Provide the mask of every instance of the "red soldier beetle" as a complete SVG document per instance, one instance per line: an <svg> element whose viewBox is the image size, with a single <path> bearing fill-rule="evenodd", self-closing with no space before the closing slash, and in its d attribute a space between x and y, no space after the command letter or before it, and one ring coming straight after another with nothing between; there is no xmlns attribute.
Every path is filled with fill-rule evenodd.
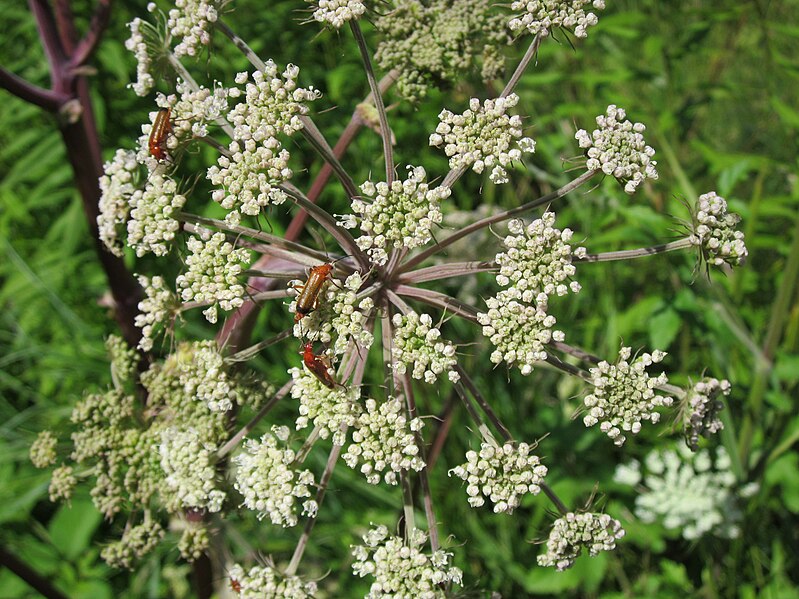
<svg viewBox="0 0 799 599"><path fill-rule="evenodd" d="M333 268L333 263L329 263L311 267L306 284L299 286L300 292L296 300L295 324L315 309L318 305L319 295L324 284L330 278Z"/></svg>
<svg viewBox="0 0 799 599"><path fill-rule="evenodd" d="M303 362L308 370L327 387L332 389L337 386L346 387L346 386L336 381L333 377L330 371L332 367L330 360L326 355L317 355L313 353L313 342L306 342L303 346L303 350L301 353L303 357Z"/></svg>
<svg viewBox="0 0 799 599"><path fill-rule="evenodd" d="M171 108L161 108L155 118L151 130L148 145L150 154L159 161L167 159L166 142L168 136L172 130L171 113Z"/></svg>
<svg viewBox="0 0 799 599"><path fill-rule="evenodd" d="M237 579L231 578L230 580L230 584L231 588L235 593L240 594L242 589L241 584Z"/></svg>

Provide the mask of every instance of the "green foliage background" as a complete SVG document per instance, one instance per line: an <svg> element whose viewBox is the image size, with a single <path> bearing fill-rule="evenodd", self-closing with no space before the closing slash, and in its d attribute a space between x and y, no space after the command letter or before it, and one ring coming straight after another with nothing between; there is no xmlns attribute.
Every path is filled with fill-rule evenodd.
<svg viewBox="0 0 799 599"><path fill-rule="evenodd" d="M695 274L695 256L677 253L625 263L585 265L578 274L584 292L552 306L570 342L613 360L620 344L670 351L666 366L677 385L706 372L734 384L721 442L732 455L740 482L757 481L760 490L745 504L742 537L730 541L707 537L694 544L659 526L636 523L631 510L635 496L611 482L614 466L680 437L664 423L618 448L574 418L581 385L542 369L525 378L502 370L484 371L477 380L519 438L531 440L550 433L542 447L554 489L572 506L580 506L599 488L598 502L622 521L629 533L615 553L581 561L561 575L534 565L539 547L529 541L545 537L549 518L543 498L530 499L512 518L469 509L457 483L438 476L433 489L444 534L451 534L468 588L493 588L506 596L799 597L799 473L797 400L799 319L796 282L799 275L799 191L797 184L797 136L799 124L799 2L612 1L587 39L574 44L548 40L517 90L538 152L500 189L469 174L457 184L450 202L461 211L484 205L514 206L555 188L567 180L568 159L577 155L574 128L589 128L610 102L625 107L631 120L647 123L647 141L656 149L661 179L629 198L609 179L590 194L577 192L556 207L559 225L573 228L592 252L652 245L673 237L674 217L688 217L680 201L714 189L742 216L750 257L748 264L728 276ZM72 597L190 597L186 567L173 550L163 549L133 573L110 571L98 557L101 543L120 531L101 520L84 491L68 506L53 506L47 499L48 472L34 470L26 454L38 430L63 425L78 396L109 384L103 339L115 326L101 303L107 286L92 249L80 202L53 118L2 91L0 113L0 541ZM322 89L321 107L337 107L315 117L325 135L333 141L368 88L349 34L319 33L315 25L300 25L306 15L303 3L244 0L227 20L261 56L301 66L301 83ZM356 476L341 467L336 472L302 570L326 578L334 596L362 596L366 585L351 576L347 546L358 541L370 521L394 524L400 494L380 487L351 492ZM119 147L131 147L152 105L125 89L135 68L123 45L128 20L144 13L144 1L116 3L111 26L96 56L93 95L106 159ZM445 94L434 93L417 107L400 104L389 115L398 140L397 163L424 164L429 174L446 172L445 158L426 143L443 105L458 112L471 96L489 97L498 90L465 84ZM5 32L0 39L0 63L37 84L47 85L47 68L32 19L25 4L5 0L2 4ZM294 546L294 533L277 534L249 520L240 524L233 551L246 554L248 543L264 553L286 556ZM362 133L343 162L358 182L381 170L379 138L369 131ZM458 413L438 469L458 463L469 442L466 416ZM295 347L281 346L259 358L257 367L277 381L296 360ZM224 82L247 65L229 47L202 69ZM27 597L33 592L7 570L0 570L0 598ZM296 184L304 189L321 164L310 151L297 152L307 170L298 169ZM464 348L463 365L470 372L483 372L483 345ZM452 321L449 337L464 343L480 336L472 327ZM447 387L421 400L427 412L437 412L451 392ZM288 317L277 308L261 317L260 326L285 327ZM340 213L344 203L334 183L319 201ZM146 261L135 264L136 272L155 273L160 266ZM269 217L278 231L288 220L275 212ZM478 298L491 279L484 277L471 291ZM191 325L191 334L211 338L213 331ZM524 48L521 42L507 62L511 70ZM92 2L75 2L78 14L87 14Z"/></svg>

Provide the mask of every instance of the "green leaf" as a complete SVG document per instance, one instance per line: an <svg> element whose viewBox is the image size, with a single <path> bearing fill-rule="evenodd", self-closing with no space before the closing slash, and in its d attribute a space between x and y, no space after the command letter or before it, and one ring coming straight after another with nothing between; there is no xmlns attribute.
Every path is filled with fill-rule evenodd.
<svg viewBox="0 0 799 599"><path fill-rule="evenodd" d="M94 533L102 518L100 513L89 500L81 499L73 499L72 504L62 506L50 522L49 529L53 542L63 553L68 559L75 559L87 548Z"/></svg>
<svg viewBox="0 0 799 599"><path fill-rule="evenodd" d="M667 350L678 334L682 325L682 319L677 311L670 307L656 313L648 320L649 328L649 338L651 347L663 350Z"/></svg>

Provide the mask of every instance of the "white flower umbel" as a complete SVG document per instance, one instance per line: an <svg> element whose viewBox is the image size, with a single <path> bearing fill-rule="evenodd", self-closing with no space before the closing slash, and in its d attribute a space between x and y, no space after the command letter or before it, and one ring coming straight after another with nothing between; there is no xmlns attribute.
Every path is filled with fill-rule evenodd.
<svg viewBox="0 0 799 599"><path fill-rule="evenodd" d="M656 162L652 158L656 152L645 141L642 134L645 129L643 124L625 120L626 112L614 105L608 105L606 115L596 116L596 122L599 127L589 135L587 131L582 129L578 130L575 135L580 147L586 150L587 168L591 170L596 169L625 183L624 190L631 195L645 179L657 180Z"/></svg>
<svg viewBox="0 0 799 599"><path fill-rule="evenodd" d="M388 248L413 249L427 244L432 238L432 226L442 223L442 215L439 204L451 194L450 188L441 186L431 190L426 181L425 168L408 166L409 176L405 181L394 181L390 186L384 182L374 183L367 181L360 187L365 197L353 200L352 209L356 215L344 216L339 224L347 228L358 227L365 234L355 239L358 246L367 253L374 264L383 265L388 262Z"/></svg>
<svg viewBox="0 0 799 599"><path fill-rule="evenodd" d="M542 566L555 566L556 570L562 571L571 567L578 556L586 549L591 557L598 555L601 551L611 551L615 549L617 540L621 539L625 533L619 521L605 514L585 513L577 513L571 512L555 521L548 539L545 553L537 557L538 564Z"/></svg>
<svg viewBox="0 0 799 599"><path fill-rule="evenodd" d="M334 444L343 446L347 437L339 430L342 425L353 426L363 409L357 402L360 395L360 389L356 387L351 388L344 388L337 386L331 389L324 385L317 377L303 369L293 368L288 371L294 380L291 392L293 398L299 400L299 416L296 421L296 429L300 430L308 426L312 422L314 426L320 428L319 434L321 438L325 439L332 435Z"/></svg>
<svg viewBox="0 0 799 599"><path fill-rule="evenodd" d="M236 384L228 377L223 356L217 350L217 344L213 341L203 341L195 344L195 350L190 356L189 360L178 359L179 380L187 396L193 397L206 404L211 412L226 412L232 409L234 405L241 404L243 399Z"/></svg>
<svg viewBox="0 0 799 599"><path fill-rule="evenodd" d="M365 598L376 599L383 597L431 599L447 596L446 587L451 584L461 584L462 570L450 565L453 554L440 550L428 555L421 551L428 537L425 532L415 528L409 532L407 545L401 537L390 536L387 526L382 525L372 529L363 536L365 545L351 547L355 561L352 566L354 573L360 577L372 576L375 580Z"/></svg>
<svg viewBox="0 0 799 599"><path fill-rule="evenodd" d="M561 331L553 330L556 321L555 317L547 314L548 298L546 294L540 292L534 299L532 304L523 301L523 293L513 287L498 292L497 296L485 300L489 312L477 314L478 321L483 327L482 332L496 348L490 357L491 363L498 364L504 361L511 365L517 365L523 375L529 375L533 370L535 363L546 359L547 355L545 344L553 341L564 341L564 336Z"/></svg>
<svg viewBox="0 0 799 599"><path fill-rule="evenodd" d="M219 16L218 11L219 6L223 4L222 0L175 0L175 8L170 10L168 14L167 27L172 37L180 40L173 50L176 57L196 55L200 46L208 46L211 41L211 31Z"/></svg>
<svg viewBox="0 0 799 599"><path fill-rule="evenodd" d="M138 281L144 290L146 297L137 305L140 313L136 315L134 324L142 330L142 337L139 342L138 347L144 351L152 350L157 328L167 325L178 314L180 301L169 287L163 277L157 276L150 278L139 274Z"/></svg>
<svg viewBox="0 0 799 599"><path fill-rule="evenodd" d="M316 594L317 586L315 582L305 582L297 576L288 576L281 573L273 567L267 566L255 566L246 572L242 566L235 564L228 572L231 586L239 599L308 599Z"/></svg>
<svg viewBox="0 0 799 599"><path fill-rule="evenodd" d="M411 375L418 380L423 380L430 384L434 383L441 374L446 372L450 381L457 382L460 378L459 373L452 368L458 363L455 357L456 349L451 342L441 339L440 329L432 326L432 319L431 315L412 312L406 315L396 314L392 317L395 328L394 337L391 349L393 360L392 367L398 374L404 374L411 366Z"/></svg>
<svg viewBox="0 0 799 599"><path fill-rule="evenodd" d="M45 468L55 463L57 457L56 450L57 440L49 430L43 430L38 435L36 439L30 448L29 457L33 465L37 468Z"/></svg>
<svg viewBox="0 0 799 599"><path fill-rule="evenodd" d="M542 490L540 486L547 471L546 466L542 465L539 458L531 453L532 447L526 443L514 444L507 442L500 447L494 443L482 442L480 451L467 451L466 456L467 462L450 470L449 475L454 475L467 482L468 503L473 507L483 506L487 498L492 502L494 513L512 513L520 504L521 498L528 493L536 495Z"/></svg>
<svg viewBox="0 0 799 599"><path fill-rule="evenodd" d="M48 488L49 498L51 502L56 502L60 500L69 500L77 483L77 479L74 475L72 466L66 465L62 465L52 471L51 480Z"/></svg>
<svg viewBox="0 0 799 599"><path fill-rule="evenodd" d="M525 227L524 222L517 219L508 222L509 235L504 238L505 251L496 255L496 263L501 268L496 278L498 284L502 286L511 286L521 291L523 301L530 301L541 292L549 296L554 295L562 296L567 294L569 290L576 293L581 289L579 283L570 279L575 275L576 270L571 257L584 254L585 248L578 247L573 249L569 242L573 234L570 229L561 230L554 228L555 216L554 212L546 212L541 217Z"/></svg>
<svg viewBox="0 0 799 599"><path fill-rule="evenodd" d="M605 9L605 0L514 0L511 5L511 10L516 12L523 11L509 21L509 27L511 31L518 32L525 29L532 35L548 36L551 30L558 27L572 30L577 38L583 38L587 36L587 28L597 24L598 18L594 13L585 11L586 4L595 9Z"/></svg>
<svg viewBox="0 0 799 599"><path fill-rule="evenodd" d="M632 354L631 347L621 347L617 362L613 365L604 360L590 370L591 382L594 387L593 392L584 398L584 403L589 412L583 419L585 426L589 427L601 422L600 429L612 439L616 445L620 446L625 442L626 438L622 431L637 434L641 429L642 421L658 422L661 414L655 411L656 407L672 405L673 398L669 397L655 394L656 387L667 384L668 378L664 372L653 378L646 372L646 368L663 360L667 353L657 350L637 356L632 362L628 362Z"/></svg>
<svg viewBox="0 0 799 599"><path fill-rule="evenodd" d="M352 432L351 443L342 458L349 467L354 469L360 464L360 472L365 475L367 482L371 484L379 484L382 475L385 482L395 486L399 480L398 473L412 469L420 472L425 466L413 432L421 430L423 423L418 417L408 422L402 402L394 397L378 405L374 399L366 399L366 410L358 417Z"/></svg>
<svg viewBox="0 0 799 599"><path fill-rule="evenodd" d="M517 105L519 99L516 94L511 94L506 97L493 100L486 100L482 105L478 99L472 97L469 109L462 114L455 114L445 109L439 115L439 124L429 140L430 145L443 148L445 153L449 158L449 165L451 169L471 167L474 172L481 173L487 168L491 169L490 180L497 184L509 182L506 168L515 160L521 160L523 152L530 153L535 152L535 143L530 137L522 137L522 120L518 115L509 116L505 111Z"/></svg>
<svg viewBox="0 0 799 599"><path fill-rule="evenodd" d="M357 272L347 277L343 284L339 280L325 283L319 295L318 307L294 326L293 333L295 337L332 345L331 349L335 355L342 355L347 349L351 338L364 350L368 350L373 342L373 335L366 328L368 317L374 306L374 300L369 296L358 301L357 293L363 284L363 277ZM289 307L289 312L296 313L296 301L292 301Z"/></svg>
<svg viewBox="0 0 799 599"><path fill-rule="evenodd" d="M229 146L230 156L220 156L216 164L208 169L207 176L214 185L222 188L212 191L212 198L231 212L227 217L229 221L236 222L242 214L257 216L263 207L284 202L287 195L277 186L290 179L293 173L288 166L290 155L277 138L279 134L290 135L304 128L300 117L309 111L305 103L319 98L318 92L312 88L297 88L298 67L289 64L282 75L273 61L268 60L264 72L254 71L251 82L247 72L238 73L236 83L244 85L243 101L235 105L226 116L234 128L234 137Z"/></svg>
<svg viewBox="0 0 799 599"><path fill-rule="evenodd" d="M137 81L129 85L138 96L145 96L151 91L155 84L155 80L151 73L152 61L150 50L151 49L154 30L153 26L137 17L131 22L127 24L131 31L131 36L125 41L125 48L133 53L137 64Z"/></svg>
<svg viewBox="0 0 799 599"><path fill-rule="evenodd" d="M313 13L313 19L318 22L328 25L338 30L348 21L359 18L365 13L366 9L365 5L359 0L309 0L312 4L316 6Z"/></svg>
<svg viewBox="0 0 799 599"><path fill-rule="evenodd" d="M646 523L659 522L669 529L679 531L685 540L694 541L707 534L725 538L736 538L740 533L740 525L743 515L739 507L738 496L746 496L755 490L755 486L736 491L737 479L731 471L731 461L723 447L718 448L714 460L706 449L693 454L685 446L677 446L676 450L658 450L650 452L644 460L643 479L644 492L637 496L635 502L635 515ZM636 461L624 468L641 468ZM624 473L613 476L618 481L623 482ZM640 488L636 481L635 488Z"/></svg>
<svg viewBox="0 0 799 599"><path fill-rule="evenodd" d="M258 513L259 520L267 516L273 524L285 527L296 526L298 519L298 501L311 496L311 488L314 484L314 475L308 470L298 470L293 466L297 454L288 447L280 447L275 435L267 433L258 440L245 440L244 451L232 459L236 466L235 487L244 497L244 506ZM303 504L302 514L315 515L317 508L316 501L306 499Z"/></svg>
<svg viewBox="0 0 799 599"><path fill-rule="evenodd" d="M126 529L120 540L106 546L101 552L101 557L112 567L128 569L132 568L135 560L145 555L157 547L165 533L161 525L156 520L146 517L143 523Z"/></svg>
<svg viewBox="0 0 799 599"><path fill-rule="evenodd" d="M135 191L129 201L131 207L130 218L127 224L127 244L135 249L137 256L141 257L149 251L158 256L166 255L176 234L180 229L180 223L172 216L183 207L188 198L179 193L177 184L174 180L154 172L150 176L144 190Z"/></svg>
<svg viewBox="0 0 799 599"><path fill-rule="evenodd" d="M697 451L700 437L708 438L724 428L718 414L724 409L724 404L721 400L720 396L729 396L731 389L730 381L706 377L690 389L683 401L683 421L685 432L686 443L691 450Z"/></svg>
<svg viewBox="0 0 799 599"><path fill-rule="evenodd" d="M99 182L101 193L97 221L100 239L113 254L121 257L123 253L122 244L118 238L118 228L127 222L131 209L130 200L135 191L134 178L139 167L134 151L118 149L112 160L104 164L104 173Z"/></svg>
<svg viewBox="0 0 799 599"><path fill-rule="evenodd" d="M244 303L245 288L238 280L244 266L250 262L250 252L246 248L235 249L233 245L225 240L225 233L217 232L205 241L195 237L190 237L187 242L187 246L191 253L186 259L187 271L178 277L176 282L183 302L193 301L200 303L213 302L212 306L203 312L209 322L217 322L217 304L225 311L235 310Z"/></svg>
<svg viewBox="0 0 799 599"><path fill-rule="evenodd" d="M693 215L693 233L691 237L692 243L700 248L703 257L710 265L719 266L726 263L732 266L739 266L743 264L748 254L744 241L744 233L735 229L742 218L737 214L728 212L726 200L712 191L700 196Z"/></svg>
<svg viewBox="0 0 799 599"><path fill-rule="evenodd" d="M166 476L164 482L174 496L168 502L172 511L184 508L203 509L213 512L220 512L226 493L216 488L214 454L218 448L204 440L196 429L180 430L176 428L169 428L161 432L160 457L161 466Z"/></svg>
<svg viewBox="0 0 799 599"><path fill-rule="evenodd" d="M238 98L242 91L235 87L229 89L217 84L212 89L201 87L195 89L185 82L179 79L176 85L176 93L168 96L159 93L156 102L160 108L170 108L170 132L166 140L166 148L172 150L187 140L194 138L200 138L208 135L208 123L225 116L228 111L229 98ZM151 117L151 121L158 113L153 113Z"/></svg>

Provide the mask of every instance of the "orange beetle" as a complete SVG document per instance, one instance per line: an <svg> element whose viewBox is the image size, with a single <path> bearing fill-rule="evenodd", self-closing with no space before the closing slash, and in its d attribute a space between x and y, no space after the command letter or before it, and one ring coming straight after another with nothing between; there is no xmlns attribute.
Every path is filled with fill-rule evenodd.
<svg viewBox="0 0 799 599"><path fill-rule="evenodd" d="M171 108L161 108L154 120L150 134L148 145L150 154L159 161L165 160L167 156L166 149L166 141L169 134L172 130L171 115Z"/></svg>
<svg viewBox="0 0 799 599"><path fill-rule="evenodd" d="M231 578L230 580L230 584L231 588L235 593L240 594L242 589L241 584L237 579Z"/></svg>
<svg viewBox="0 0 799 599"><path fill-rule="evenodd" d="M330 371L332 367L328 357L324 355L317 355L313 353L313 342L306 342L301 353L303 357L303 361L307 369L319 380L326 386L331 389L337 386L346 387L344 385L335 381Z"/></svg>
<svg viewBox="0 0 799 599"><path fill-rule="evenodd" d="M325 281L329 280L333 269L333 263L328 263L312 267L307 280L305 284L301 286L296 286L301 290L296 300L296 304L295 323L297 323L304 317L316 309L318 304L319 294Z"/></svg>

